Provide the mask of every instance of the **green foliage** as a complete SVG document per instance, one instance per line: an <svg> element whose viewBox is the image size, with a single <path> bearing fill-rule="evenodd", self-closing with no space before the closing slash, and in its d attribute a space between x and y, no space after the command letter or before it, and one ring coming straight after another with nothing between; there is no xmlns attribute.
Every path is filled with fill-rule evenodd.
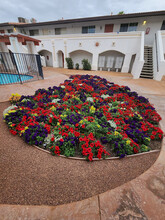
<svg viewBox="0 0 165 220"><path fill-rule="evenodd" d="M67 58L66 59L68 69L73 69L74 65L74 64L71 58L69 57Z"/></svg>
<svg viewBox="0 0 165 220"><path fill-rule="evenodd" d="M83 59L82 62L83 66L83 70L91 70L91 65L88 60L89 59Z"/></svg>
<svg viewBox="0 0 165 220"><path fill-rule="evenodd" d="M118 14L118 15L122 15L125 14L124 11L120 11Z"/></svg>
<svg viewBox="0 0 165 220"><path fill-rule="evenodd" d="M76 62L75 67L78 71L79 69L79 64L77 63Z"/></svg>

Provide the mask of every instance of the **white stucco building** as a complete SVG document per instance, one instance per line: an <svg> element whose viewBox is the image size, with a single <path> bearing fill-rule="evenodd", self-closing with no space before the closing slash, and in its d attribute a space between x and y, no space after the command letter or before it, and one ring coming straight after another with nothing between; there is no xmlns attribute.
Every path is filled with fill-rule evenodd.
<svg viewBox="0 0 165 220"><path fill-rule="evenodd" d="M67 68L65 57L71 57L75 65L77 62L82 69L81 59L88 59L91 64L93 70L100 70L130 72L135 79L140 77L153 78L160 81L165 73L165 11L157 11L155 12L149 12L129 14L94 17L52 21L48 22L30 23L0 23L0 33L6 33L17 32L32 36L41 41L40 45L37 47L37 51L40 55L45 57L45 66L62 67Z"/></svg>

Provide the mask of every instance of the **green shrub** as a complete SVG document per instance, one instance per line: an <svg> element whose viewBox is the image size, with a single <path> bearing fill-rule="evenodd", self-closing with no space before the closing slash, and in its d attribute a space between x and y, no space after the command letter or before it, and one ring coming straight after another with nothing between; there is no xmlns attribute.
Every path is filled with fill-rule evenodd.
<svg viewBox="0 0 165 220"><path fill-rule="evenodd" d="M78 71L79 69L79 64L77 63L76 62L75 67Z"/></svg>
<svg viewBox="0 0 165 220"><path fill-rule="evenodd" d="M84 59L82 60L83 70L91 70L91 65L88 60L89 59Z"/></svg>
<svg viewBox="0 0 165 220"><path fill-rule="evenodd" d="M64 60L66 60L68 69L73 69L74 64L71 58L69 57Z"/></svg>

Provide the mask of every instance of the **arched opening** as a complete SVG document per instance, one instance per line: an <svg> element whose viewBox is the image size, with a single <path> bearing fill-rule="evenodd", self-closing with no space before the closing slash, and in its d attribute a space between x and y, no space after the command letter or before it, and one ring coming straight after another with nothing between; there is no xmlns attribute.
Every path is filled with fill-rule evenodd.
<svg viewBox="0 0 165 220"><path fill-rule="evenodd" d="M51 67L53 67L53 63L52 54L50 51L46 50L42 50L38 52L39 55L44 57L45 58L45 62L46 66Z"/></svg>
<svg viewBox="0 0 165 220"><path fill-rule="evenodd" d="M89 63L92 64L92 57L93 57L92 53L91 53L87 51L81 50L78 50L74 51L69 54L73 61L74 65L74 68L77 62L79 64L79 68L81 69L83 68L82 64L82 60L84 59L88 59Z"/></svg>
<svg viewBox="0 0 165 220"><path fill-rule="evenodd" d="M99 54L98 64L98 68L99 70L112 71L121 72L121 71L123 64L125 56L123 53L116 51L112 50L110 51L106 51L102 53Z"/></svg>
<svg viewBox="0 0 165 220"><path fill-rule="evenodd" d="M64 54L60 49L60 52L59 50L57 54L58 60L58 67L63 68L64 68Z"/></svg>

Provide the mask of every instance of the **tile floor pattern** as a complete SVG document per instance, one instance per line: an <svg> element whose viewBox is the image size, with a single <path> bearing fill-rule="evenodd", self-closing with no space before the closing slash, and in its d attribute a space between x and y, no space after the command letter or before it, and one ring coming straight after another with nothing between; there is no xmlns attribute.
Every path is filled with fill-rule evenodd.
<svg viewBox="0 0 165 220"><path fill-rule="evenodd" d="M161 220L165 219L165 138L164 138L160 154L157 160L153 166L143 174L131 181L121 186L114 189L82 201L54 207L50 206L30 206L10 205L0 204L0 220L15 220L19 219L38 220L36 219L45 220L82 220L97 220L138 219L142 219ZM161 127L165 132L165 81L164 79L160 82L148 79L139 79L135 80L128 74L94 71L93 74L101 76L120 85L128 85L131 89L148 98L162 117ZM28 94L33 94L36 89L41 88L46 88L50 86L57 85L69 77L69 75L79 73L83 74L86 73L90 74L93 72L88 72L72 70L68 70L53 68L44 68L45 80L28 83L21 85L14 85L0 86L0 102L7 101L11 93Z"/></svg>

